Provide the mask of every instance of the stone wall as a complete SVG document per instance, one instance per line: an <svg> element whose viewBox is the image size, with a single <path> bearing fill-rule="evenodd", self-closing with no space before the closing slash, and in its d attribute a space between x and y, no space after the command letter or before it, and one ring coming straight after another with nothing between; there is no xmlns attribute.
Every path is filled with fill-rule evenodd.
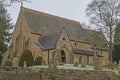
<svg viewBox="0 0 120 80"><path fill-rule="evenodd" d="M104 71L96 71L80 70L76 70L60 69L43 69L35 70L25 69L21 69L13 68L15 69L9 68L0 68L0 80L120 80L120 76L119 76L112 72Z"/></svg>

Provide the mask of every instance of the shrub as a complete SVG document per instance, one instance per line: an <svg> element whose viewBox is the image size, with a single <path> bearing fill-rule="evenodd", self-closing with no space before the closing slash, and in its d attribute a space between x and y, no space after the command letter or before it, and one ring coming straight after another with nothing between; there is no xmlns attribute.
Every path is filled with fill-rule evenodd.
<svg viewBox="0 0 120 80"><path fill-rule="evenodd" d="M4 64L4 66L13 66L12 62L10 60L6 60Z"/></svg>
<svg viewBox="0 0 120 80"><path fill-rule="evenodd" d="M1 53L0 56L0 65L1 65L3 57Z"/></svg>
<svg viewBox="0 0 120 80"><path fill-rule="evenodd" d="M26 50L24 51L23 51L19 61L19 66L22 67L24 66L24 61L26 61L26 64L29 68L29 66L33 66L34 60L32 53L30 50Z"/></svg>
<svg viewBox="0 0 120 80"><path fill-rule="evenodd" d="M41 65L42 63L42 59L44 59L40 56L36 58L34 62L34 65Z"/></svg>

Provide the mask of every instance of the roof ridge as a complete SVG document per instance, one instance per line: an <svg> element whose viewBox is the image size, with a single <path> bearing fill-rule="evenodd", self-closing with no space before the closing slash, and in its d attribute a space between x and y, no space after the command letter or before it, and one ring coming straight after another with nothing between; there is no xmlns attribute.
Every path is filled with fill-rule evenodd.
<svg viewBox="0 0 120 80"><path fill-rule="evenodd" d="M26 11L33 12L31 13L37 14L41 14L54 17L59 19L59 18L63 19L67 21L78 23L81 23L79 21L68 19L69 18L60 17L56 15L47 13L48 12L44 12L31 9L30 8L22 7L23 11L25 10Z"/></svg>
<svg viewBox="0 0 120 80"><path fill-rule="evenodd" d="M100 33L101 32L91 29L83 28L83 29L88 31L92 31Z"/></svg>

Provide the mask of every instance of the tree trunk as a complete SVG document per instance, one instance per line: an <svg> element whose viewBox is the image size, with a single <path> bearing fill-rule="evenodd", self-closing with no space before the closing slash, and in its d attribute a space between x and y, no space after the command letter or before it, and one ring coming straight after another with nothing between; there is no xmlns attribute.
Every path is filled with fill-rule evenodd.
<svg viewBox="0 0 120 80"><path fill-rule="evenodd" d="M112 26L110 26L110 35L109 48L109 60L111 64L112 62Z"/></svg>

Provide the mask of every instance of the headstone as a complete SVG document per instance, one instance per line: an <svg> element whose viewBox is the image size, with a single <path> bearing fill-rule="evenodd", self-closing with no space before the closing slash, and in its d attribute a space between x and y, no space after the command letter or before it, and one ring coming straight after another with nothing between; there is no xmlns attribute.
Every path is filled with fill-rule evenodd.
<svg viewBox="0 0 120 80"><path fill-rule="evenodd" d="M24 63L24 68L27 68L27 65L25 60Z"/></svg>
<svg viewBox="0 0 120 80"><path fill-rule="evenodd" d="M103 62L101 57L94 56L94 70L102 70L103 68Z"/></svg>
<svg viewBox="0 0 120 80"><path fill-rule="evenodd" d="M45 60L42 60L42 65L46 65L46 64Z"/></svg>
<svg viewBox="0 0 120 80"><path fill-rule="evenodd" d="M51 60L49 62L48 68L56 68L57 66L56 67L56 62Z"/></svg>
<svg viewBox="0 0 120 80"><path fill-rule="evenodd" d="M120 68L120 62L119 60L118 68Z"/></svg>
<svg viewBox="0 0 120 80"><path fill-rule="evenodd" d="M14 57L13 60L13 67L18 67L19 59L20 58Z"/></svg>
<svg viewBox="0 0 120 80"><path fill-rule="evenodd" d="M120 71L118 71L119 76L120 75Z"/></svg>
<svg viewBox="0 0 120 80"><path fill-rule="evenodd" d="M51 60L49 60L48 68L52 68L53 66L53 64Z"/></svg>
<svg viewBox="0 0 120 80"><path fill-rule="evenodd" d="M74 67L78 67L79 63L78 58L75 58L74 61Z"/></svg>
<svg viewBox="0 0 120 80"><path fill-rule="evenodd" d="M91 65L93 65L93 58L90 58L89 63Z"/></svg>
<svg viewBox="0 0 120 80"><path fill-rule="evenodd" d="M117 68L118 66L117 62L114 62L113 65L114 68Z"/></svg>
<svg viewBox="0 0 120 80"><path fill-rule="evenodd" d="M108 65L109 70L113 70L114 69L113 64L109 62Z"/></svg>
<svg viewBox="0 0 120 80"><path fill-rule="evenodd" d="M81 68L85 68L86 66L86 60L84 59L82 59L81 66Z"/></svg>
<svg viewBox="0 0 120 80"><path fill-rule="evenodd" d="M56 62L53 62L53 68L57 68L57 66Z"/></svg>

